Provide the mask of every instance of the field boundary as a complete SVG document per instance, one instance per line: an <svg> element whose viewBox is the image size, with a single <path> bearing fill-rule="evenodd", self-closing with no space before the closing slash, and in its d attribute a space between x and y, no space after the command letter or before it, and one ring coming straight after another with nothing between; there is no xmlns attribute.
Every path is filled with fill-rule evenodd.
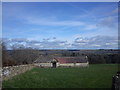
<svg viewBox="0 0 120 90"><path fill-rule="evenodd" d="M25 65L21 65L13 66L3 67L2 70L2 74L1 77L2 75L2 80L6 80L14 76L25 72L29 70L30 70L35 67L33 64L29 64Z"/></svg>

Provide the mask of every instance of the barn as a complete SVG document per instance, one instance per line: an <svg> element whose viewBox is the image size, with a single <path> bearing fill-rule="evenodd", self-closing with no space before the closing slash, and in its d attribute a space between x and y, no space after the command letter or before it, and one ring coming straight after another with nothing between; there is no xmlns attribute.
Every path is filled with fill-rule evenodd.
<svg viewBox="0 0 120 90"><path fill-rule="evenodd" d="M86 56L81 56L77 57L48 57L40 58L40 57L35 60L35 65L42 67L54 67L52 68L59 67L85 67L89 66L88 57Z"/></svg>
<svg viewBox="0 0 120 90"><path fill-rule="evenodd" d="M54 60L53 67L59 67L57 66L64 67L79 67L80 66L85 67L89 65L88 59L87 56L82 56L78 57L62 57L54 58L53 62ZM54 64L55 62L56 60L56 65Z"/></svg>

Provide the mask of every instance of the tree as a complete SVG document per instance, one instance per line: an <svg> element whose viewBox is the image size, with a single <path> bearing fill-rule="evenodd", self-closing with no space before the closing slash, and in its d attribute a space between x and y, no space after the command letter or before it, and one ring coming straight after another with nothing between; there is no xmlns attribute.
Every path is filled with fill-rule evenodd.
<svg viewBox="0 0 120 90"><path fill-rule="evenodd" d="M39 51L31 48L21 47L23 48L16 47L18 48L13 48L13 51L12 56L17 62L17 64L29 64L33 63L33 62L39 55Z"/></svg>
<svg viewBox="0 0 120 90"><path fill-rule="evenodd" d="M14 60L13 59L8 53L6 47L4 43L2 43L2 63L3 67L6 66L11 66L16 65L16 61Z"/></svg>

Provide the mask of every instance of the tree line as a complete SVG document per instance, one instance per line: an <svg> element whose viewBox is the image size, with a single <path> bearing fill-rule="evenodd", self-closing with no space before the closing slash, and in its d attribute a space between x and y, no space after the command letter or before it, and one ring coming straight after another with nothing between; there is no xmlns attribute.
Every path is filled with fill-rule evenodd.
<svg viewBox="0 0 120 90"><path fill-rule="evenodd" d="M97 53L83 53L75 52L77 53L73 52L66 52L62 53L62 56L69 57L67 56L71 57L75 57L79 56L77 57L82 56L87 56L88 58L89 63L92 64L113 64L117 63L115 64L120 63L120 57L119 53L114 53L114 50L113 53L106 53L100 54L102 53L98 54L100 53L95 54ZM98 50L98 52L99 52L99 51Z"/></svg>
<svg viewBox="0 0 120 90"><path fill-rule="evenodd" d="M107 54L102 55L104 54L102 54L98 55L100 54L96 55L92 54L90 55L88 55L88 59L90 64L115 64L120 63L120 55L116 54L109 54L111 55Z"/></svg>
<svg viewBox="0 0 120 90"><path fill-rule="evenodd" d="M14 49L9 52L9 50L7 50L5 45L3 43L2 45L2 63L3 67L6 66L12 66L19 65L28 64L32 64L35 59L39 56L39 51L35 49L29 48L24 48L26 47L20 48L22 47L17 47L17 50L16 48L12 48Z"/></svg>
<svg viewBox="0 0 120 90"><path fill-rule="evenodd" d="M6 45L4 44L2 44L2 65L5 66L23 65L24 64L31 64L41 55L39 50L31 48L22 47L18 47L16 46L17 48L14 47L11 51L7 50ZM64 57L75 57L83 55L88 56L88 60L90 64L111 64L120 63L120 59L119 61L120 55L117 54L119 53L106 53L102 54L88 53L79 53L78 51L76 52L70 51L72 52L66 51L59 51L61 52L57 52L57 57L61 56ZM49 52L48 54L46 50L45 52L45 56L43 57L48 57L48 59L50 55ZM56 53L56 52L50 54L53 56L54 57ZM45 51L40 51L43 53Z"/></svg>

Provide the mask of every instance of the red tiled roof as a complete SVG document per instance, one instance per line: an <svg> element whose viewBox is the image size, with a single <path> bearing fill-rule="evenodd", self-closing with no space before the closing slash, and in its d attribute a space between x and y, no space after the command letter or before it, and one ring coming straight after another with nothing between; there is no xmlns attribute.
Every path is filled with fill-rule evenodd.
<svg viewBox="0 0 120 90"><path fill-rule="evenodd" d="M88 61L86 57L84 56L80 57L61 57L55 58L58 62L62 64L63 63L86 63Z"/></svg>

